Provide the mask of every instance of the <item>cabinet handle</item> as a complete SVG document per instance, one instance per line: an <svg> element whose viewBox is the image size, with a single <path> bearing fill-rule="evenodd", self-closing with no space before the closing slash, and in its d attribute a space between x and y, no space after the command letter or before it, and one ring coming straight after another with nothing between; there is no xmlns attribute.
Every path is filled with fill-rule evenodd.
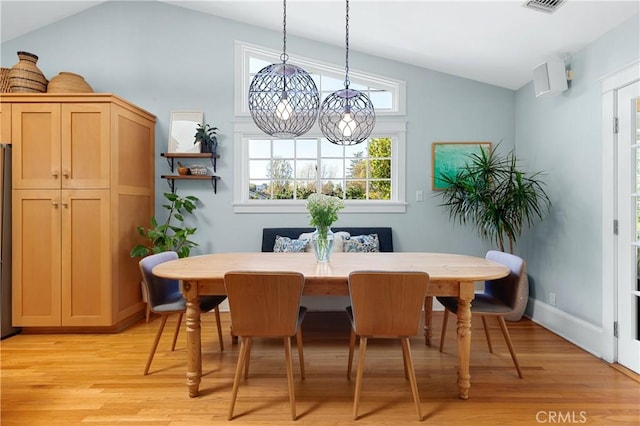
<svg viewBox="0 0 640 426"><path fill-rule="evenodd" d="M54 201L53 200L52 204L54 208L58 208L59 204L58 202Z"/></svg>
<svg viewBox="0 0 640 426"><path fill-rule="evenodd" d="M52 173L51 173L54 178L58 178L59 175L57 171L52 171Z"/></svg>
<svg viewBox="0 0 640 426"><path fill-rule="evenodd" d="M64 171L63 174L63 175L65 178L69 178L70 174L68 171Z"/></svg>
<svg viewBox="0 0 640 426"><path fill-rule="evenodd" d="M68 204L66 203L62 203L62 206L65 208L69 207L68 206Z"/></svg>

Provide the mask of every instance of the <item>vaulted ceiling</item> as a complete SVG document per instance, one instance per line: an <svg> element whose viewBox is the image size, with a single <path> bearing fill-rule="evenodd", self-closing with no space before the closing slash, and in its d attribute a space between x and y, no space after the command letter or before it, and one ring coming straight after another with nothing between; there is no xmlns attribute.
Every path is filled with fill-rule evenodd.
<svg viewBox="0 0 640 426"><path fill-rule="evenodd" d="M562 3L553 14L524 7L525 0L480 1L386 0L350 0L350 49L415 65L515 90L532 80L532 69L553 56L567 58L634 15L639 20L640 2L636 0L611 1L569 0ZM344 47L345 33L345 3L341 0L288 0L287 5L287 33ZM1 40L6 41L101 3L102 1L21 1L1 0L0 4ZM255 1L189 1L173 0L166 3L282 32L282 1L269 0ZM543 3L555 3L559 0L537 0Z"/></svg>

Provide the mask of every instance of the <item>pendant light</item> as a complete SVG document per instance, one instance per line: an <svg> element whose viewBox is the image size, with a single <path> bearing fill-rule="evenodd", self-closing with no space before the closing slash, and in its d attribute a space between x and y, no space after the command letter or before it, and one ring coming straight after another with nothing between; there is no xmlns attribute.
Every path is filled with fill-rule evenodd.
<svg viewBox="0 0 640 426"><path fill-rule="evenodd" d="M297 137L307 132L315 123L320 102L318 91L315 83L309 74L301 68L287 63L288 57L286 50L286 0L283 0L283 52L280 57L282 62L266 66L255 75L250 85L248 97L249 107L253 120L260 129L269 135L281 138Z"/></svg>
<svg viewBox="0 0 640 426"><path fill-rule="evenodd" d="M349 88L350 83L348 74L349 70L349 0L346 0L346 57L344 89L331 93L322 103L319 114L319 126L324 136L331 142L338 145L354 145L362 142L368 138L375 126L375 111L372 103L365 93Z"/></svg>

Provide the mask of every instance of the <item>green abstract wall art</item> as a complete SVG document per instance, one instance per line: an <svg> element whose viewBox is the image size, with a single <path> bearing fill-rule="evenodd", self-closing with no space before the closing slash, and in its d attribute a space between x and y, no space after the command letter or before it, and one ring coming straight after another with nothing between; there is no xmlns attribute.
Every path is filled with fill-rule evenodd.
<svg viewBox="0 0 640 426"><path fill-rule="evenodd" d="M442 190L447 186L440 177L444 175L451 176L455 176L458 170L465 165L470 154L480 153L481 149L490 152L492 146L492 142L434 142L432 145L432 190Z"/></svg>

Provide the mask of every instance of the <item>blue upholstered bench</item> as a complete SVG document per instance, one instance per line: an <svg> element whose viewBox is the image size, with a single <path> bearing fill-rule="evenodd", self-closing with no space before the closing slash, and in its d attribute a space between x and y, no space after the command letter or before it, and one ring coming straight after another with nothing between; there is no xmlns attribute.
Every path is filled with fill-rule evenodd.
<svg viewBox="0 0 640 426"><path fill-rule="evenodd" d="M358 235L377 234L379 241L379 248L381 252L393 252L392 227L331 227L333 232L346 231L352 236ZM263 228L262 245L261 252L273 252L276 236L287 237L296 239L303 233L313 232L315 228L305 227L281 227L277 228Z"/></svg>

